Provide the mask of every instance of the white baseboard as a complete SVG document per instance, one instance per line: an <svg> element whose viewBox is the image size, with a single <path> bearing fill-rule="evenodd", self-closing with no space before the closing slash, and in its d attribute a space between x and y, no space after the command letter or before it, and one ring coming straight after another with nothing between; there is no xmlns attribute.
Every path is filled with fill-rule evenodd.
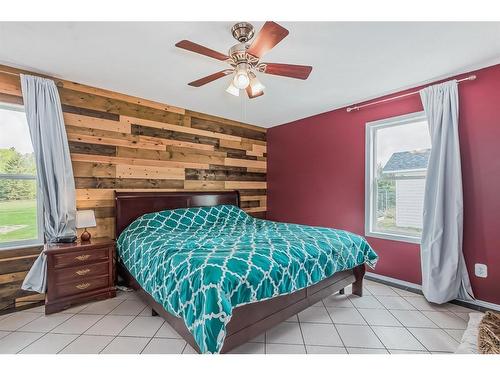
<svg viewBox="0 0 500 375"><path fill-rule="evenodd" d="M370 272L366 272L366 275L372 278L396 284L403 287L408 288L416 289L421 291L421 285L412 283L405 281L397 279L382 275L377 274Z"/></svg>
<svg viewBox="0 0 500 375"><path fill-rule="evenodd" d="M365 274L371 278L390 283L400 286L403 288L415 289L416 290L421 291L421 285L412 283L382 275L377 274L370 272L366 272ZM465 301L458 299L456 300L465 303L471 305L480 307L484 309L490 309L500 311L500 305L480 300Z"/></svg>

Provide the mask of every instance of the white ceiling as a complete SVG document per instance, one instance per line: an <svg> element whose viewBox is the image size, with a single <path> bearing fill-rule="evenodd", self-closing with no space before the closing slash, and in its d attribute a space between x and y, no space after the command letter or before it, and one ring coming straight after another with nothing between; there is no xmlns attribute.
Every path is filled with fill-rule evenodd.
<svg viewBox="0 0 500 375"><path fill-rule="evenodd" d="M262 60L272 62L312 65L314 69L307 81L262 74L261 80L266 87L265 95L252 100L237 98L224 92L231 77L226 77L200 88L189 87L187 83L225 68L225 63L173 47L178 40L187 39L225 53L235 42L230 33L231 22L92 23L4 23L0 24L0 62L29 69L37 72L232 119L269 127L337 108L418 84L500 62L500 23L403 23L279 22L290 31L289 35ZM264 22L253 22L258 30Z"/></svg>

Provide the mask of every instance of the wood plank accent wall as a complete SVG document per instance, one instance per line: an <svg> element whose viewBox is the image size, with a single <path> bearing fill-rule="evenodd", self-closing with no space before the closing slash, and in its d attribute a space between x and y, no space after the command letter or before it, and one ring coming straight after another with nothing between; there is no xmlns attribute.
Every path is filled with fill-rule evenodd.
<svg viewBox="0 0 500 375"><path fill-rule="evenodd" d="M149 191L240 190L242 208L251 215L265 218L266 208L266 129L123 94L58 79L54 79L59 89L73 166L76 189L77 209L94 209L98 227L89 229L93 236L108 236L114 238L115 227L114 216L114 191ZM30 295L19 290L22 279L40 250L29 249L26 259L22 250L0 252L0 307L29 304ZM22 104L22 99L19 76L0 72L0 101ZM0 71L16 73L31 73L0 65Z"/></svg>

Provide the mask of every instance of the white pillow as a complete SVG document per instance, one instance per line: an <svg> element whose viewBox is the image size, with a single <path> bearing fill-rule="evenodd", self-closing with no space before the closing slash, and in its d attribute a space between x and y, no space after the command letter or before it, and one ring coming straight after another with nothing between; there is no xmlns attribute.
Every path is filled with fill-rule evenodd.
<svg viewBox="0 0 500 375"><path fill-rule="evenodd" d="M479 325L484 315L483 313L469 313L469 319L467 327L464 333L460 344L455 352L457 354L478 354L478 337Z"/></svg>

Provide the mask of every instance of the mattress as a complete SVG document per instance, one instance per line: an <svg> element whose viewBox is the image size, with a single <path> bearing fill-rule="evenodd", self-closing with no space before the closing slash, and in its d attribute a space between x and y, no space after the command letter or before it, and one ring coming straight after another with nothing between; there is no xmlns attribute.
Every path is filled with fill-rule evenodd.
<svg viewBox="0 0 500 375"><path fill-rule="evenodd" d="M353 268L364 263L374 268L378 256L363 237L341 230L275 222L254 218L235 206L229 205L169 210L146 214L137 219L122 232L117 241L118 254L122 262L144 290L148 293L171 314L184 320L187 328L192 334L202 353L218 353L222 348L226 334L226 328L236 307L295 292L324 280L337 272Z"/></svg>

